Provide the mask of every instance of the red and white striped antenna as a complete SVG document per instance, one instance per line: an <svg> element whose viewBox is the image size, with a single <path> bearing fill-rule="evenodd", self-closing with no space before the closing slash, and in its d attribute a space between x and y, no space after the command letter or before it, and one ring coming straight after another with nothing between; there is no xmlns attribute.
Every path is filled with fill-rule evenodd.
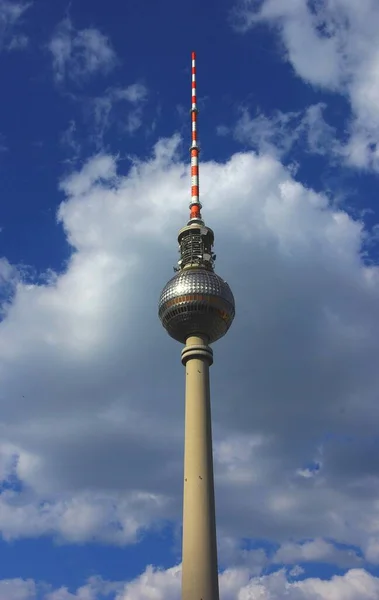
<svg viewBox="0 0 379 600"><path fill-rule="evenodd" d="M202 207L199 198L199 149L197 135L197 116L198 112L197 103L196 76L196 53L192 51L192 102L191 109L192 135L192 141L190 149L191 163L191 192L190 215L190 220L201 220L201 209Z"/></svg>

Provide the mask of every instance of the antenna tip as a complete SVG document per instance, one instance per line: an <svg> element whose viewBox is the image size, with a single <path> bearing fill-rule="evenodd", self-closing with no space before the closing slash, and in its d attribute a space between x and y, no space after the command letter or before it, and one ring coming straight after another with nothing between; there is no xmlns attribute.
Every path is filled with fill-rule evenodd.
<svg viewBox="0 0 379 600"><path fill-rule="evenodd" d="M192 60L195 60L196 58L196 53L194 52L193 51L191 57L192 55Z"/></svg>

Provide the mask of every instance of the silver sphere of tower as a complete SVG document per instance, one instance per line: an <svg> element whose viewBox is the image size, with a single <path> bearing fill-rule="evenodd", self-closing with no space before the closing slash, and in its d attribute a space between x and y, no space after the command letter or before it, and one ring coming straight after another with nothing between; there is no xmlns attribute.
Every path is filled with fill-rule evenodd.
<svg viewBox="0 0 379 600"><path fill-rule="evenodd" d="M161 294L159 302L159 318L170 336L180 342L185 343L189 336L199 334L207 336L209 344L214 342L226 334L234 318L235 312L235 306L233 294L228 284L211 269L190 266L181 270L167 283Z"/></svg>

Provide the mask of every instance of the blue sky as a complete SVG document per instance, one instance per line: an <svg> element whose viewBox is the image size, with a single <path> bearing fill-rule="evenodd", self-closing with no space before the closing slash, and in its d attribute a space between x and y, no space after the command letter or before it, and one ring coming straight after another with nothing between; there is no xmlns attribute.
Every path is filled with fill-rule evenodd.
<svg viewBox="0 0 379 600"><path fill-rule="evenodd" d="M0 600L136 600L180 597L180 539L184 388L179 346L164 333L157 316L157 300L177 258L176 232L187 220L190 189L189 160L190 55L196 49L198 61L199 134L201 146L200 183L204 218L216 234L217 272L228 280L236 297L237 317L227 337L216 344L212 375L212 399L221 595L226 600L237 598L366 600L379 597L378 354L379 350L378 189L379 155L379 8L375 0L214 0L183 3L172 0L47 1L0 0L0 59L2 79L0 102L1 288L0 365Z"/></svg>

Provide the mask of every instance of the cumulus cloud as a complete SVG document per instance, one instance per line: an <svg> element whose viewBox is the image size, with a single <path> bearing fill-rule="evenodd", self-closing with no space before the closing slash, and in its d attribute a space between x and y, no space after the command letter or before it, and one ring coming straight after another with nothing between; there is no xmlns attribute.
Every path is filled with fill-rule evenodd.
<svg viewBox="0 0 379 600"><path fill-rule="evenodd" d="M186 216L190 169L180 161L178 137L159 141L148 158L134 161L127 172L121 173L114 155L98 154L60 183L65 197L58 214L73 253L63 272L49 274L42 284L16 279L12 298L5 304L0 329L0 345L2 469L9 483L0 495L0 530L7 539L48 534L72 541L104 540L116 544L129 543L154 522L180 519L183 428L183 373L179 358L180 348L163 331L157 319L157 299L176 259L175 237ZM363 264L360 247L366 236L361 224L331 205L325 197L305 188L272 156L250 152L233 155L224 165L212 161L201 165L205 218L216 231L217 271L231 283L238 309L236 320L226 339L216 344L212 380L218 522L221 539L265 538L279 544L321 537L359 547L374 561L379 543L378 467L376 445L379 332L379 268Z"/></svg>
<svg viewBox="0 0 379 600"><path fill-rule="evenodd" d="M285 570L278 571L268 576L252 577L247 569L229 569L220 575L220 595L227 600L254 598L265 600L281 600L284 596L290 600L346 600L374 600L379 592L379 579L360 569L349 570L344 576L336 576L329 580L323 580L316 578L310 578L299 581L290 581L290 577ZM177 567L161 571L148 567L142 575L130 583L126 584L124 589L116 595L116 600L142 600L153 597L159 600L175 600L180 597L180 584L181 568Z"/></svg>
<svg viewBox="0 0 379 600"><path fill-rule="evenodd" d="M98 577L91 577L84 585L71 592L64 586L53 590L51 585L41 582L36 582L32 580L13 579L7 580L0 580L0 600L101 600L115 600L117 593L123 587L121 583L108 582Z"/></svg>
<svg viewBox="0 0 379 600"><path fill-rule="evenodd" d="M36 587L35 582L31 580L14 579L12 580L0 580L0 600L34 600L36 597Z"/></svg>
<svg viewBox="0 0 379 600"><path fill-rule="evenodd" d="M9 489L2 492L0 500L0 525L2 538L8 542L23 537L34 538L46 535L50 535L60 542L78 543L95 541L104 543L123 545L136 542L138 538L138 533L149 525L148 517L151 523L159 519L162 508L163 500L157 495L143 493L125 494L99 494L95 493L89 494L61 495L58 500L40 502L40 498L24 493L17 493Z"/></svg>
<svg viewBox="0 0 379 600"><path fill-rule="evenodd" d="M335 576L330 580L321 580L317 578L309 578L302 581L289 582L285 570L279 571L267 576L251 579L244 583L230 586L224 597L231 600L235 598L258 598L264 600L281 600L284 596L290 600L328 600L332 599L337 600L372 600L379 594L379 579L360 569L355 569L348 572L343 576ZM220 580L221 590L226 587L228 572ZM232 571L231 576L234 581L236 576Z"/></svg>
<svg viewBox="0 0 379 600"><path fill-rule="evenodd" d="M108 38L98 30L94 28L88 28L80 30L75 29L70 19L66 18L58 26L51 39L48 47L52 56L54 76L57 82L61 83L65 80L70 80L80 84L97 74L107 74L114 68L117 63L117 56Z"/></svg>
<svg viewBox="0 0 379 600"><path fill-rule="evenodd" d="M331 543L321 539L317 539L299 544L287 542L280 547L273 557L272 562L282 564L292 564L308 562L318 563L323 562L337 565L344 568L355 566L362 564L362 558L357 555L356 552L350 549L338 549Z"/></svg>
<svg viewBox="0 0 379 600"><path fill-rule="evenodd" d="M379 593L379 580L362 569L353 569L341 576L335 576L328 581L317 578L307 578L300 581L294 580L292 575L284 570L277 571L269 575L256 577L251 575L248 569L230 569L220 574L220 596L226 600L256 598L262 600L281 600L284 596L290 600L361 600L375 600ZM42 600L146 600L152 598L159 600L176 600L180 598L181 580L181 566L176 566L162 571L149 566L140 576L130 582L109 582L97 577L90 578L86 584L71 592L65 586L54 590L48 585L30 580L0 580L0 600L34 600L38 597Z"/></svg>
<svg viewBox="0 0 379 600"><path fill-rule="evenodd" d="M378 105L379 83L379 54L377 48L377 32L379 24L379 6L375 0L366 0L360 3L353 0L323 0L319 2L310 3L305 0L292 0L285 2L278 0L264 0L258 3L252 0L241 0L237 5L235 25L244 32L259 23L274 25L279 33L284 49L283 55L293 67L295 73L305 81L328 91L340 93L347 97L351 105L352 117L349 127L349 141L341 148L348 164L361 168L379 169L379 153L377 147L379 140L379 114Z"/></svg>
<svg viewBox="0 0 379 600"><path fill-rule="evenodd" d="M22 17L25 12L31 5L31 3L19 2L11 0L0 0L0 50L4 49L11 50L17 50L25 48L28 43L28 39L26 35L18 32L17 30L22 20Z"/></svg>

